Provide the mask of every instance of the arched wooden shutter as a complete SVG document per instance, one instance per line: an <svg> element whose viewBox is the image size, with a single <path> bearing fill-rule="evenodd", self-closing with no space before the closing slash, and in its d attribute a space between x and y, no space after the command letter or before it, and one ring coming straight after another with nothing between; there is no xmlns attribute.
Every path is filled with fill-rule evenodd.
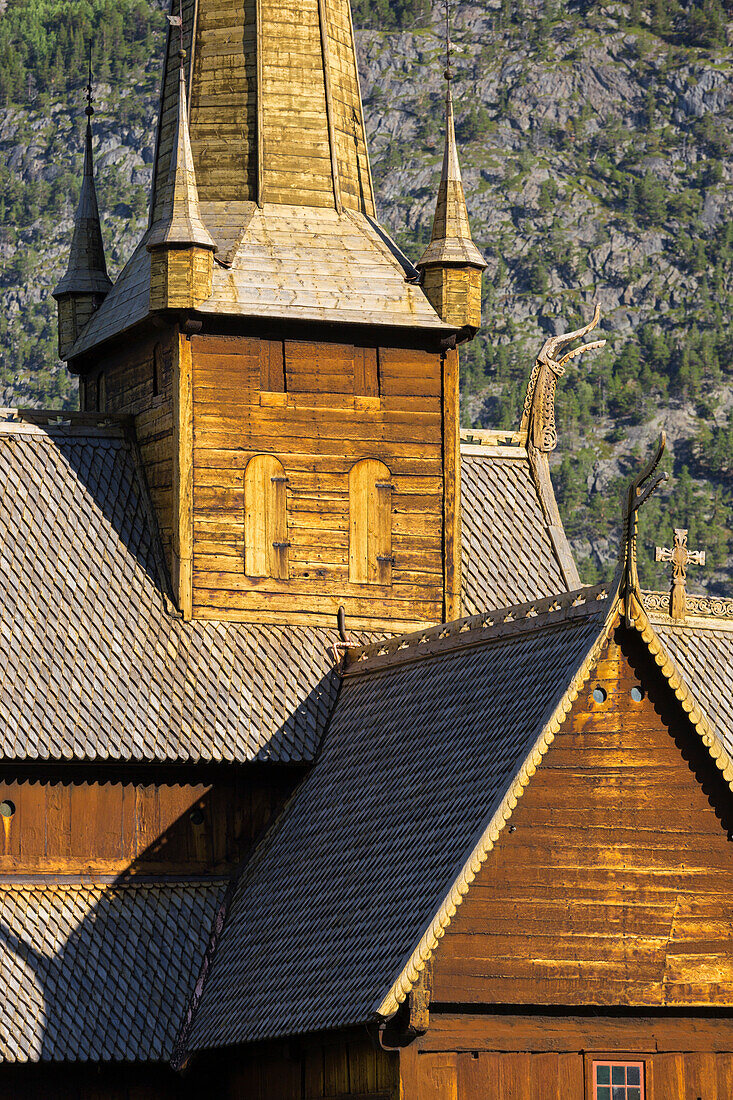
<svg viewBox="0 0 733 1100"><path fill-rule="evenodd" d="M364 459L354 464L349 475L350 525L349 550L349 580L353 583L391 584L393 559L392 548L392 486L390 469L383 463L374 459Z"/></svg>
<svg viewBox="0 0 733 1100"><path fill-rule="evenodd" d="M272 455L256 455L248 462L245 473L245 572L247 576L287 579L289 575L289 545L287 527L286 492L287 480L282 463Z"/></svg>

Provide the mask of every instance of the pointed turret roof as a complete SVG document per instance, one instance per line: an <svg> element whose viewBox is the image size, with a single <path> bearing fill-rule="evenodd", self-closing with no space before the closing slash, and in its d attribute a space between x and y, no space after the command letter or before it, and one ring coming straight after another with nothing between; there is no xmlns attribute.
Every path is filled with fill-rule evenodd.
<svg viewBox="0 0 733 1100"><path fill-rule="evenodd" d="M93 109L90 104L86 109L87 119L83 183L75 220L68 265L64 276L53 291L54 298L70 293L104 295L110 291L112 284L107 272L93 171L92 135L91 120Z"/></svg>
<svg viewBox="0 0 733 1100"><path fill-rule="evenodd" d="M217 251L217 246L201 220L197 183L189 133L185 77L182 56L181 60L178 90L178 109L174 139L169 162L168 180L161 194L157 219L152 228L146 243L148 250L163 246L196 246Z"/></svg>
<svg viewBox="0 0 733 1100"><path fill-rule="evenodd" d="M450 75L448 69L445 74L448 81L446 97L446 136L441 178L430 244L417 265L421 267L436 264L466 264L485 269L486 262L472 240L456 143Z"/></svg>

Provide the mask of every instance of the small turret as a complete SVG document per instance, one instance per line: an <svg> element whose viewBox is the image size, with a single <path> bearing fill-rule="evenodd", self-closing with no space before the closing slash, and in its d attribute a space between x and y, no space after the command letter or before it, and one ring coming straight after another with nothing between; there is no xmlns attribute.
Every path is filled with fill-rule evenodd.
<svg viewBox="0 0 733 1100"><path fill-rule="evenodd" d="M482 273L487 265L472 240L456 145L451 86L451 74L449 66L444 74L448 83L446 98L446 136L442 172L430 244L417 265L422 273L422 287L427 297L442 320L470 336L474 335L481 323L481 291Z"/></svg>
<svg viewBox="0 0 733 1100"><path fill-rule="evenodd" d="M81 193L76 215L68 265L65 275L53 291L58 310L58 345L60 358L66 359L79 334L111 289L112 284L107 272L93 171L92 135L91 118L94 112L91 103L91 81L87 89L88 104L86 110L87 119L84 170Z"/></svg>
<svg viewBox="0 0 733 1100"><path fill-rule="evenodd" d="M186 92L183 62L185 54L181 49L177 128L172 151L166 190L162 198L160 214L151 228L146 245L151 257L150 309L195 309L210 296L212 289L213 255L217 247L201 219L195 172L188 127Z"/></svg>

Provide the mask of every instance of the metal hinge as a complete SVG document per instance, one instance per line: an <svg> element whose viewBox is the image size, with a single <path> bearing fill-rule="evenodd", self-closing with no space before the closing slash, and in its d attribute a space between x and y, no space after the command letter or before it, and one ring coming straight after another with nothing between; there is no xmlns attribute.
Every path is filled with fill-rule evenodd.
<svg viewBox="0 0 733 1100"><path fill-rule="evenodd" d="M273 542L272 544L273 548L279 549L283 549L288 548L292 545L290 541L284 541L282 542Z"/></svg>
<svg viewBox="0 0 733 1100"><path fill-rule="evenodd" d="M274 484L280 484L278 483L288 484L290 479L286 476L272 476L270 480Z"/></svg>
<svg viewBox="0 0 733 1100"><path fill-rule="evenodd" d="M383 489L393 491L395 486L390 482L376 482L375 487L379 489Z"/></svg>
<svg viewBox="0 0 733 1100"><path fill-rule="evenodd" d="M395 555L393 554L391 555L377 555L376 560L381 563L386 563L395 564Z"/></svg>

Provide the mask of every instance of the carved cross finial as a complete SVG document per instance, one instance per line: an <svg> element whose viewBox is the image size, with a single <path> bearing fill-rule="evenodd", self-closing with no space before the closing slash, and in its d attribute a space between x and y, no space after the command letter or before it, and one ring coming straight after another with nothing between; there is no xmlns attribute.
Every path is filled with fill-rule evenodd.
<svg viewBox="0 0 733 1100"><path fill-rule="evenodd" d="M674 529L674 547L671 549L663 547L656 547L655 558L656 562L667 561L672 562L672 583L670 595L670 614L673 619L683 619L686 612L686 588L687 568L688 564L705 565L706 556L704 551L692 551L688 549L687 543L688 529Z"/></svg>

